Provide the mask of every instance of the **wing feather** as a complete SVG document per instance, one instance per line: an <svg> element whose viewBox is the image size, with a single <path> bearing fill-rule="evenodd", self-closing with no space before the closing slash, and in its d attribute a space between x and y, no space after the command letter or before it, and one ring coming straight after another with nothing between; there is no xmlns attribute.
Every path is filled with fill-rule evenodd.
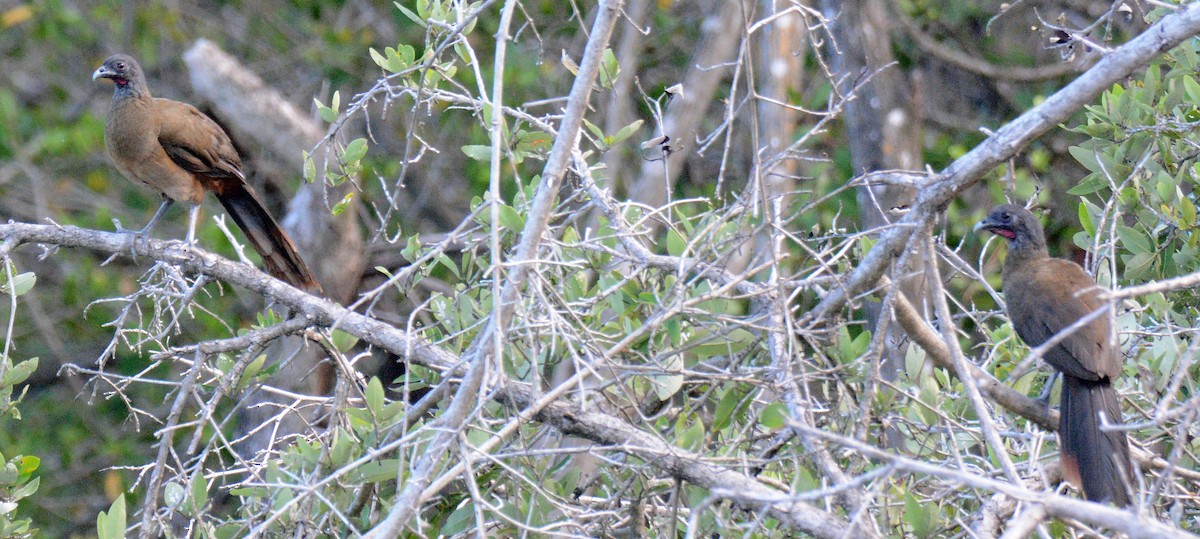
<svg viewBox="0 0 1200 539"><path fill-rule="evenodd" d="M1010 318L1019 336L1031 347L1039 346L1105 304L1097 295L1100 290L1086 273L1075 263L1058 259L1045 259L1021 268L1006 276L1005 283L1012 283L1005 292ZM1110 327L1108 314L1102 315L1068 335L1057 345L1047 351L1044 357L1048 363L1067 374L1085 380L1097 380L1116 377L1120 371L1120 359L1118 351L1109 343Z"/></svg>
<svg viewBox="0 0 1200 539"><path fill-rule="evenodd" d="M190 105L165 99L156 99L159 108L160 128L158 140L169 157L180 167L190 172L211 179L236 178L244 181L240 159L229 138L216 122Z"/></svg>

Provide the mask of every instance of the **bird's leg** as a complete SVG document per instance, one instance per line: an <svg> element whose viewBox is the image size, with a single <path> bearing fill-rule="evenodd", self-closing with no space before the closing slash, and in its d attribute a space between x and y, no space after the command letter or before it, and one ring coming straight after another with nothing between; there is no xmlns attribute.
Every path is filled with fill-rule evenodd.
<svg viewBox="0 0 1200 539"><path fill-rule="evenodd" d="M1052 370L1041 395L1036 399L1040 402L1048 405L1052 390L1060 375L1059 371L1055 370Z"/></svg>
<svg viewBox="0 0 1200 539"><path fill-rule="evenodd" d="M138 230L125 229L121 224L119 220L114 218L113 222L118 233L131 233L139 237L146 236L156 223L165 213L174 201L164 195L162 203L155 213L142 229Z"/></svg>
<svg viewBox="0 0 1200 539"><path fill-rule="evenodd" d="M189 211L189 217L188 230L186 238L186 243L189 248L195 244L195 235L201 204L194 204Z"/></svg>

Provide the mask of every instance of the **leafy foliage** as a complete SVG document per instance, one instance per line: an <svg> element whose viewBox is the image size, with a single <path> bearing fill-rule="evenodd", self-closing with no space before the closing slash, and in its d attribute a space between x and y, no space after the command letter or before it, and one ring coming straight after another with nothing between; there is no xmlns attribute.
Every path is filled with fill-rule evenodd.
<svg viewBox="0 0 1200 539"><path fill-rule="evenodd" d="M858 223L868 201L858 199L845 137L856 135L836 119L860 96L841 95L826 67L833 47L819 13L793 4L795 17L747 11L744 19L703 22L724 5L650 2L645 16L622 28L623 39L642 40L640 56L622 59L619 43L601 43L598 74L578 141L566 141L571 167L561 176L546 176L551 149L563 143L564 97L580 72L594 4L522 2L516 31L502 29L499 5L448 0L411 0L393 9L352 3L298 2L274 11L232 1L203 21L210 5L82 8L49 1L4 12L0 22L47 49L0 40L12 57L47 66L63 56L71 76L46 69L45 92L0 83L0 176L10 161L43 172L49 200L4 202L19 220L34 221L51 214L61 223L107 229L111 218L147 213L157 202L119 179L102 158L102 119L75 86L91 59L68 53L117 41L139 56L166 95L186 94L173 57L195 35L226 35L225 46L273 77L291 102L308 104L327 137L284 174L263 157L264 194L299 181L319 182L334 193L324 208L332 214L353 216L371 239L369 267L355 309L419 337L422 350L433 350L462 364L413 360L412 353L371 345L372 334L298 324L277 307L263 309L259 298L141 260L102 265L80 253L52 253L53 266L25 252L9 257L0 292L31 306L55 297L55 317L17 316L0 364L0 538L32 534L30 517L57 535L122 536L132 523L163 525L164 533L202 537L354 536L410 510L402 532L413 536L791 536L797 533L765 500L739 498L712 477L698 479L633 443L605 443L540 416L547 402L567 403L577 416L664 442L672 454L804 502L842 523L852 518L897 537L962 534L981 514L997 512L990 491L964 487L963 478L1000 478L1004 458L1018 462L1026 488L1050 490L1045 456L1054 452L1052 434L1013 413L976 408L957 372L936 365L920 346L909 346L902 365L881 365L881 350L895 346L868 328L862 306L890 300L888 289L857 297L845 320L826 327L801 326L804 314L839 286L876 246L876 231ZM1194 41L1169 54L1086 110L1069 133L1055 133L989 176L987 186L948 209L928 261L941 269L956 318L938 321L984 372L1022 394L1039 392L1046 373L1025 365L1026 350L996 313L995 259L979 255L968 225L992 201L1036 198L1060 211L1064 200L1084 230L1055 246L1075 245L1106 287L1196 273L1199 57ZM1194 468L1192 335L1198 305L1191 289L1152 293L1116 316L1133 357L1122 385L1138 424L1130 436L1162 448L1176 466ZM305 332L310 349L320 348L340 375L332 395L299 395L273 386L283 377L301 378L271 349L281 336ZM995 14L976 3L902 2L903 15L936 22L935 34L977 33ZM968 131L928 128L923 161L940 168L961 157L985 135L974 125ZM702 63L690 56L708 23L741 33L741 56ZM66 355L87 384L23 393L43 360ZM1193 490L1188 478L1167 474L1171 487L1147 503L1172 514L1177 526L1194 529L1193 506L1172 506ZM83 519L15 505L37 492L39 497L81 499ZM1058 81L1034 82L1005 94L1008 118L1033 104ZM794 84L776 95L768 92L767 76L781 64L755 64L755 54L782 63L800 57ZM459 419L455 396L475 358L487 358L485 377ZM805 28L805 45L778 55L760 41L769 30ZM987 42L1022 62L1044 53L1025 53L1027 24L1016 39L989 33ZM854 448L886 446L890 456L940 467L955 478L915 470ZM662 138L677 106L698 119L696 134ZM720 72L716 89L678 85L690 72ZM237 252L213 226L199 244L229 257ZM54 351L38 322L70 335L79 345ZM409 355L403 372L372 376L371 363L396 364L392 353ZM515 407L501 392L512 387L527 388L535 405ZM901 69L922 70L921 50L901 46ZM546 214L534 203L560 178L562 186ZM497 80L496 35L512 38ZM540 242L533 260L514 260L522 241ZM993 447L983 436L988 412L1003 443ZM799 425L837 436L837 442L796 435ZM257 391L285 396L285 402L250 402ZM524 272L507 304L496 295ZM255 446L248 431L269 432L270 444ZM784 131L770 131L767 121L791 115ZM648 184L663 205L637 199ZM548 227L533 239L523 234L543 218ZM104 471L103 481L66 481ZM488 340L489 323L503 328L501 338ZM1068 195L1051 178L1068 179Z"/></svg>

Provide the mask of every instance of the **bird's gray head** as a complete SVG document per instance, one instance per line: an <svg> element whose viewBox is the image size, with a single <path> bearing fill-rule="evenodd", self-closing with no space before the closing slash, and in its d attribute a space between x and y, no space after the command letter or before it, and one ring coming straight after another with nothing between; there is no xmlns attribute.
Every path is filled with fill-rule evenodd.
<svg viewBox="0 0 1200 539"><path fill-rule="evenodd" d="M97 80L102 78L111 80L116 86L114 97L127 94L148 96L144 76L140 65L130 56L123 54L116 54L107 58L103 63L93 74L92 79Z"/></svg>
<svg viewBox="0 0 1200 539"><path fill-rule="evenodd" d="M1028 251L1044 251L1046 247L1043 229L1037 218L1028 210L1021 206L1012 204L1005 204L993 208L985 219L976 224L974 228L975 232L984 231L991 232L1004 238L1008 241L1010 248L1010 255L1013 250Z"/></svg>

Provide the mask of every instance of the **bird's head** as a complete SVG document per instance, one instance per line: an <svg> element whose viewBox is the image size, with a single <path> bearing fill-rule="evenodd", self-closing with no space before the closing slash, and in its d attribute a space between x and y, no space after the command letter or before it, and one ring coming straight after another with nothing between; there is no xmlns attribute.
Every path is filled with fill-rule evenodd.
<svg viewBox="0 0 1200 539"><path fill-rule="evenodd" d="M118 93L126 90L136 94L145 92L144 76L139 65L132 57L122 54L116 54L107 58L99 68L94 71L92 79L97 80L103 78L111 80L115 84Z"/></svg>
<svg viewBox="0 0 1200 539"><path fill-rule="evenodd" d="M1045 241L1042 226L1034 215L1028 210L1021 206L1012 204L1006 204L995 207L991 210L986 218L976 224L974 228L975 232L984 231L991 232L1004 238L1008 241L1010 248L1019 249L1045 249Z"/></svg>

